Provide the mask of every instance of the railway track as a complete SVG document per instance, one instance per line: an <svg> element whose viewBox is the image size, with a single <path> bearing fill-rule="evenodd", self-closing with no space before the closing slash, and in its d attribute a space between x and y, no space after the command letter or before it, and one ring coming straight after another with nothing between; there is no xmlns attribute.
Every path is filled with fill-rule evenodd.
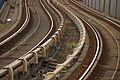
<svg viewBox="0 0 120 80"><path fill-rule="evenodd" d="M3 69L2 68L8 65L12 62L15 63L12 61L16 61L15 60L19 62L19 59L20 57L25 55L26 52L26 54L33 50L39 45L42 44L40 43L48 37L46 36L51 36L48 34L52 34L50 32L52 31L53 27L53 21L51 16L42 3L41 4L37 5L35 5L41 2L37 1L36 2L32 2L34 7L34 10L36 10L36 14L39 16L38 19L39 19L37 23L37 21L34 22L38 24L36 26L36 24L34 25L33 23L28 25L28 26L32 25L33 27L31 34L28 35L27 38L25 38L19 45L18 43L19 47L17 45L17 49L16 47L5 54L1 56L1 61L0 66L1 64L0 68L1 67L1 76L4 71L6 75L6 69L7 68ZM31 9L32 15L32 17L35 17L35 18L32 18L33 21L36 20L37 17L36 17L37 16L33 14L35 14ZM39 10L43 12L41 13L45 13L44 16L42 16L41 15L39 11L38 13ZM42 20L43 18L44 20L42 21L41 19L41 24L40 21L40 15ZM25 41L29 41L30 43L26 43ZM32 38L34 39L27 39L29 38L33 37ZM39 34L39 36L34 36L38 34ZM50 22L47 20L51 19ZM34 42L34 44L32 44L33 40ZM43 9L44 7L45 11ZM41 5L42 4L42 7ZM46 26L48 27L45 27Z"/></svg>
<svg viewBox="0 0 120 80"><path fill-rule="evenodd" d="M86 80L88 77L92 72L96 66L101 55L102 51L102 47L103 45L101 37L99 33L95 27L94 25L93 25L89 22L84 19L85 18L80 17L80 18L83 22L83 23L85 26L87 30L89 37L89 47L86 53L87 54L83 54L85 53L84 51L82 55L82 52L80 56L83 56L79 58L77 62L77 63L81 64L72 72L74 73L71 73L67 79L68 80L79 80L77 79L82 80ZM77 74L80 76L75 75ZM83 60L81 59L84 58Z"/></svg>
<svg viewBox="0 0 120 80"><path fill-rule="evenodd" d="M7 64L5 65L1 65L2 63L0 63L0 65L4 68L0 70L0 78L4 80L8 78L3 76L9 76L10 80L14 78L19 79L17 78L26 80L28 76L31 80L30 74L31 75L36 78L33 79L43 79L43 77L45 80L52 79L59 79L63 80L64 79L72 80L81 79L79 80L88 79L119 79L118 75L119 71L117 71L119 67L119 41L118 43L119 37L119 24L110 20L107 19L109 18L100 17L101 15L96 19L96 15L91 12L89 15L87 10L87 14L85 9L85 11L78 6L78 3L73 2L73 0L62 0L64 1L56 0L37 0L33 2L32 0L28 2L28 4L31 10L32 15L32 19L37 24L28 24L31 25L37 26L29 36L22 41L22 44L20 44L20 47L15 49L11 51L9 51L13 53L8 53L3 56L2 55L1 62L4 60L8 61L3 63ZM68 36L64 35L65 30L70 30L64 26L64 20L62 14L58 11L60 11L64 14L65 21L69 21L67 23L68 26L72 26L76 25L78 28L77 35L72 35L75 36L80 36L77 44L76 47L72 46L76 49L73 49L73 53L64 55L64 59L66 56L66 59L62 60L61 59L59 63L59 57L63 57L60 55L55 53L57 49L57 53L60 47L60 46L64 47L61 44L60 40L64 40L63 37L67 38ZM47 24L49 24L52 23L51 26L55 26L56 26L50 35L47 34L46 38L40 36L44 34L38 35L41 30L40 25L48 26L46 25ZM66 73L70 68L71 70L73 64L74 64L76 63L81 64L74 71L70 71L69 77L65 78L64 76L61 77L62 74L66 75ZM35 72L41 73L41 69L41 65L45 67L46 68L43 68L48 70L46 71L43 70L42 77L38 77L37 75L33 75L37 73ZM86 43L89 43L89 47L87 52L84 55L85 52L82 53L84 47ZM83 22L86 27L89 40L89 42L85 42L86 40L86 32L82 23ZM32 42L37 42L34 46L35 47L31 47L33 49L25 50L32 45ZM16 55L12 55L14 54L13 52L17 53L21 55L19 57L16 53ZM41 60L43 60L45 64L45 65L41 64ZM42 15L44 11L45 15L46 14L46 17ZM52 22L48 22L49 18L50 18ZM38 37L42 39L38 41L37 43ZM30 68L28 67L32 66L36 69ZM19 76L16 74L22 74L20 73L24 74ZM69 22L75 23L71 25L70 24ZM66 14L69 18L68 20L66 16ZM11 61L9 65L8 60ZM35 15L38 14L39 18ZM53 25L53 21L56 23ZM45 73L45 79L43 76ZM41 23L47 23L45 24L45 25ZM111 66L110 67L111 64L115 64ZM81 11L78 11L79 8ZM81 14L82 14L82 18L81 19ZM43 21L41 21L42 19L43 17ZM20 53L18 52L20 49ZM109 77L107 76L109 73ZM102 76L100 75L104 75L104 77ZM54 17L52 16L57 15ZM80 18L82 21L81 23ZM105 22L101 21L104 20ZM98 75L95 77L93 76ZM29 40L30 43L28 43ZM43 12L40 11L42 10ZM55 14L54 12L55 9ZM48 13L47 15L46 12ZM103 71L100 70L102 69Z"/></svg>
<svg viewBox="0 0 120 80"><path fill-rule="evenodd" d="M112 79L120 79L118 78L117 78L117 74L119 74L119 71L117 71L119 65L118 61L119 63L119 47L118 40L119 36L115 34L119 34L119 24L117 24L117 23L113 21L108 19L108 18L102 16L101 18L100 15L99 15L92 11L87 10L87 11L86 10L86 8L84 11L85 6L84 8L79 6L81 5L79 4L78 6L78 2L76 5L75 0L74 1L70 0L68 1L65 2L67 3L63 2L63 5L67 7L68 9L72 10L75 14L79 16L81 15L85 17L87 19L88 19L89 22L93 22L91 23L94 24L102 36L103 44L103 48L102 55L99 62L98 61L98 65L97 68L96 68L88 79L100 79L104 80L105 78L105 80ZM109 37L106 38L105 34L108 36L109 34ZM95 18L94 20L93 16L96 17L97 17L97 19ZM100 19L105 21L104 22L100 21ZM105 31L101 31L101 30L105 29ZM115 47L117 48L113 50L114 47ZM117 54L112 54L112 53L116 53ZM94 76L97 74L97 77ZM103 29L102 28L101 26L103 26ZM104 71L99 70L101 69ZM112 44L112 45L110 44L111 42ZM117 57L117 58L115 57L116 55ZM104 77L102 76L103 74L104 76ZM109 77L107 76L108 74L109 76ZM70 1L71 1L72 2L68 2ZM84 13L86 12L87 12L88 13ZM108 40L110 41L105 41ZM113 65L114 62L114 67ZM109 28L108 26L109 24ZM108 32L106 33L104 32ZM97 73L98 71L98 75ZM106 53L108 54L105 54ZM109 67L110 66L112 67Z"/></svg>
<svg viewBox="0 0 120 80"><path fill-rule="evenodd" d="M37 0L39 1L31 2L29 5L30 9L31 7L31 12L33 16L32 17L39 13L41 19L43 19L43 21L41 20L37 20L40 21L41 23L38 22L38 23L37 27L41 24L42 26L39 27L39 28L35 28L35 31L34 29L31 35L26 38L25 37L23 44L24 42L27 47L27 48L29 47L27 42L26 44L25 40L30 42L30 40L33 42L31 39L32 37L34 41L35 39L35 35L37 35L39 31L39 35L39 36L36 36L37 38L36 37L37 41L39 37L39 42L39 43L32 48L31 50L27 51L25 51L27 49L23 46L21 47L25 49L21 49L21 48L17 50L17 54L20 49L21 54L19 53L21 56L21 58L18 54L16 59L15 57L14 59L15 54L10 54L10 53L3 56L2 59L2 63L4 59L4 63L5 62L4 57L7 57L7 55L12 55L8 57L9 61L12 60L11 63L12 61L12 63L8 65L7 63L6 65L8 66L3 65L1 66L5 66L4 68L0 70L0 76L2 80L6 79L8 78L3 76L7 74L8 75L10 79L11 80L14 78L16 78L16 75L20 73L22 72L23 75L27 70L27 65L29 66L33 64L29 64L34 57L34 63L32 62L34 64L38 64L38 56L41 57L46 57L44 58L48 59L48 47L56 45L54 46L56 47L58 45L59 41L59 39L61 39L64 33L65 29L65 26L63 29L64 24L64 20L61 14L57 11L59 15L61 24L56 26L59 26L56 32L55 33L54 32L56 30L52 30L53 27L53 19L52 17L46 8L47 7L43 4L42 0ZM45 15L46 14L51 20L50 19L51 26L52 28L46 29L49 28L44 26L48 26L46 25L49 24L48 19ZM28 75L26 77L22 76L23 77L18 76L19 78L20 80L20 78L25 79ZM43 38L44 34L46 34L45 31L47 31L47 33L47 35ZM31 19L34 21L35 18L35 21L37 17ZM46 12L48 12L43 15L45 16L42 15L45 11ZM42 30L44 33L41 33L41 34L40 36L40 31L42 32ZM47 40L44 44L43 43L44 40ZM50 37L53 33L54 33L54 35L51 37ZM29 76L33 74L34 76L34 73L31 73ZM41 3L41 5L38 5L38 3ZM20 69L20 72L18 70L17 72L15 71ZM27 40L28 37L29 37L31 38ZM40 67L41 65L39 66L39 64L37 68ZM23 70L22 68L21 64L22 66L23 64ZM43 30L44 28L45 28L44 32ZM15 51L17 49L13 50ZM29 72L26 73L29 74ZM43 8L44 10L41 9ZM42 40L40 40L41 39L42 37ZM40 9L40 13L39 11ZM42 10L43 12L41 12ZM37 22L36 20L35 22ZM33 25L32 23L31 25ZM36 31L37 29L38 31ZM48 31L46 30L50 30ZM52 33L50 33L51 31ZM8 61L6 62L8 63ZM35 70L34 72L36 72ZM34 5L31 5L32 4ZM36 7L33 7L34 6ZM23 52L24 51L24 54ZM40 53L42 54L39 54Z"/></svg>

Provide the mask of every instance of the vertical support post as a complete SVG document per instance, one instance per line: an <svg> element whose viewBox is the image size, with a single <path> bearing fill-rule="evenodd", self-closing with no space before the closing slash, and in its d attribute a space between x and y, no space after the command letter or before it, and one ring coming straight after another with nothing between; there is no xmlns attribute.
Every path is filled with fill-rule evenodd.
<svg viewBox="0 0 120 80"><path fill-rule="evenodd" d="M109 0L109 13L110 15L111 5L111 0Z"/></svg>
<svg viewBox="0 0 120 80"><path fill-rule="evenodd" d="M25 58L21 58L17 60L21 60L23 63L23 72L27 72L27 60Z"/></svg>
<svg viewBox="0 0 120 80"><path fill-rule="evenodd" d="M53 35L52 37L55 41L55 46L57 46L57 42L56 35Z"/></svg>
<svg viewBox="0 0 120 80"><path fill-rule="evenodd" d="M43 57L46 57L47 56L46 49L42 44L41 47L41 48L43 52Z"/></svg>
<svg viewBox="0 0 120 80"><path fill-rule="evenodd" d="M13 70L14 69L10 67L6 67L2 69L7 69L9 73L9 75L8 80L14 80Z"/></svg>
<svg viewBox="0 0 120 80"><path fill-rule="evenodd" d="M106 0L104 0L103 8L103 12L105 12L105 6Z"/></svg>
<svg viewBox="0 0 120 80"><path fill-rule="evenodd" d="M62 35L63 37L64 34L64 27L63 26L59 26L60 29L61 27Z"/></svg>
<svg viewBox="0 0 120 80"><path fill-rule="evenodd" d="M115 18L117 18L117 12L118 6L117 8L118 4L118 0L116 0L116 7L115 14Z"/></svg>
<svg viewBox="0 0 120 80"><path fill-rule="evenodd" d="M61 29L62 28L58 28L58 30L60 38L60 43L63 37L63 34L61 33L63 33Z"/></svg>
<svg viewBox="0 0 120 80"><path fill-rule="evenodd" d="M58 44L60 41L60 35L58 31L56 32L55 33L55 34L58 39Z"/></svg>
<svg viewBox="0 0 120 80"><path fill-rule="evenodd" d="M93 4L93 0L91 0L91 7L91 9L93 5L92 4Z"/></svg>
<svg viewBox="0 0 120 80"><path fill-rule="evenodd" d="M85 5L86 4L86 0L84 0Z"/></svg>
<svg viewBox="0 0 120 80"><path fill-rule="evenodd" d="M34 64L38 64L38 56L37 52L34 51L33 53L34 55L34 61L33 62Z"/></svg>
<svg viewBox="0 0 120 80"><path fill-rule="evenodd" d="M38 62L38 52L37 54L38 50L34 50L34 51L30 53L33 54L34 58L33 56L33 61L30 65L30 74L31 76L35 76L36 70L37 72L37 68L38 64L37 66ZM40 49L39 48L39 50L40 50Z"/></svg>
<svg viewBox="0 0 120 80"><path fill-rule="evenodd" d="M62 38L63 37L63 33L61 28L58 28L58 30L60 33L60 38Z"/></svg>

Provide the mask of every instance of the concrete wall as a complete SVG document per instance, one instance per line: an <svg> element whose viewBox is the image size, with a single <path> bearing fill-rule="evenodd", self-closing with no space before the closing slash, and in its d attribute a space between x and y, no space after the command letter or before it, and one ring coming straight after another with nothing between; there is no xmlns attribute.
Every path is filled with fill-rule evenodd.
<svg viewBox="0 0 120 80"><path fill-rule="evenodd" d="M90 7L99 11L104 12L110 15L115 18L120 19L120 0L83 0L83 3Z"/></svg>

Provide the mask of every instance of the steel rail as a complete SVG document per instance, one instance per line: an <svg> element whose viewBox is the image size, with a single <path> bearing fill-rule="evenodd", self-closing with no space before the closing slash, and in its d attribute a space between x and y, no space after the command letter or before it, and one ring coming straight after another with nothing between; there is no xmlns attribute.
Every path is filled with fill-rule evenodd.
<svg viewBox="0 0 120 80"><path fill-rule="evenodd" d="M63 25L64 19L61 13L51 4L49 0L47 0L48 4L57 12L60 17L61 21L61 24L59 25Z"/></svg>
<svg viewBox="0 0 120 80"><path fill-rule="evenodd" d="M94 33L96 38L97 46L95 55L92 61L88 67L79 79L79 80L83 80L88 78L87 77L90 75L90 71L91 73L92 71L96 66L101 55L103 43L102 42L101 36L100 35L96 28L90 23L87 22L84 18L80 17L80 19L86 23L91 29ZM88 75L88 73L89 73L89 74Z"/></svg>
<svg viewBox="0 0 120 80"><path fill-rule="evenodd" d="M53 28L53 23L54 25L53 19L49 12L48 11L45 7L43 3L42 4L41 0L40 1L40 2L42 6L48 15L50 19L51 23L51 25L49 26L51 26L48 32L42 40L35 46L25 54L21 57L24 57L25 56L37 48L48 36L52 30Z"/></svg>

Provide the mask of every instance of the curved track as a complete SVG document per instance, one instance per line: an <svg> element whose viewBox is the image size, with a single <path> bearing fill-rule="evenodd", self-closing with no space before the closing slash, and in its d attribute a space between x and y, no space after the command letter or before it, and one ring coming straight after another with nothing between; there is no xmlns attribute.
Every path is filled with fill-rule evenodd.
<svg viewBox="0 0 120 80"><path fill-rule="evenodd" d="M27 25L30 26L30 30L27 34L15 47L5 54L1 56L0 61L1 59L0 67L4 69L0 69L0 76L5 74L9 72L9 75L12 80L13 76L13 70L15 75L17 69L21 68L21 65L23 65L23 72L25 72L29 73L29 70L27 70L27 66L30 65L32 58L34 63L34 64L40 64L41 61L38 62L38 58L42 61L43 59L45 63L46 64L41 66L45 66L45 70L43 71L44 73L42 73L42 77L39 77L36 75L35 79L43 79L43 75L46 71L47 67L49 72L45 75L45 80L52 79L59 79L63 80L64 79L73 80L80 79L78 80L91 79L101 79L105 80L112 79L119 79L118 73L119 74L118 68L119 70L119 45L120 31L119 30L120 24L100 14L97 14L93 12L87 8L82 6L74 0L43 0L30 0L29 2L28 0L28 5L31 11L31 18L30 23ZM63 16L62 15L58 10L62 11L63 15L65 12L65 21L67 22L67 26L74 26L72 23L72 25L68 22L73 22L77 26L79 31L77 35L81 37L75 49L73 49L73 54L67 54L63 56L55 53L60 49L61 44L60 39L61 41L64 36L66 38L70 36L68 36L64 35L65 29ZM80 65L75 69L71 71L72 65L75 63ZM69 71L69 69L71 73L68 73L68 77L64 76L65 75L64 71ZM84 27L84 26L85 24L85 28L86 26L88 36L86 39L86 31ZM60 57L67 58L63 60L59 60ZM71 20L67 19L66 15L71 19ZM57 9L56 9L52 6L55 5ZM87 48L85 46L86 44L89 45ZM88 51L84 52L84 50L85 49ZM34 72L38 71L37 70L36 68ZM64 74L62 77L61 73ZM61 62L56 62L56 60ZM103 76L101 78L101 75L105 75ZM82 20L82 22L81 23L80 19ZM68 29L69 30L67 27L66 33ZM55 3L53 5L51 3ZM53 22L55 22L54 24L53 26ZM6 71L4 70L8 70L8 72ZM12 63L9 65L7 64ZM40 70L43 68L39 69Z"/></svg>
<svg viewBox="0 0 120 80"><path fill-rule="evenodd" d="M3 69L0 70L0 77L3 77L3 79L6 79L7 77L4 77L4 75L9 74L9 77L10 79L16 78L14 76L16 76L16 74L18 74L21 73L21 71L24 73L24 71L27 72L29 74L29 78L31 78L32 77L32 75L35 75L31 73L29 73L29 70L31 72L31 69L29 69L27 70L27 64L28 64L28 67L31 66L31 64L29 64L33 58L36 61L32 62L33 64L39 64L42 60L39 61L39 63L38 63L38 60L42 58L45 59L45 58L48 59L50 54L51 55L51 52L49 53L49 51L53 51L53 50L51 50L52 47L50 46L57 47L58 43L60 43L60 40L63 36L64 35L65 27L64 27L64 19L63 19L63 16L59 12L60 12L54 9L54 8L51 6L54 10L50 11L50 13L48 12L49 9L48 8L47 4L49 4L48 0L47 3L44 0L42 1L42 0L39 0L34 2L32 1L29 3L29 6L31 8L31 13L33 11L32 15L34 15L35 16L36 15L36 13L38 14L37 12L39 12L39 10L36 9L41 9L40 11L40 13L43 13L43 14L39 14L39 15L41 15L40 19L43 18L42 20L40 20L40 22L42 22L42 23L46 23L46 24L41 24L41 25L44 25L43 27L42 26L39 26L39 22L38 22L37 27L34 28L34 30L32 30L32 33L30 35L28 35L28 37L24 39L23 41L22 40L19 46L23 46L24 43L25 43L25 45L24 46L28 46L25 48L24 49L28 48L29 46L27 45L26 44L33 44L33 42L30 43L25 41L35 40L35 37L37 37L37 40L39 40L39 41L37 45L33 46L33 48L26 52L26 53L24 53L24 55L23 54L20 54L21 56L20 58L17 54L18 58L16 58L14 59L15 61L13 62L11 61L12 63L9 64L9 65L5 66ZM48 19L50 18L51 19L51 22L50 22L51 23L51 26L50 26L51 28L49 29L49 31L47 31L48 33L46 34L46 36L42 38L42 40L40 40L38 39L38 36L39 36L39 38L41 38L40 36L45 36L43 34L45 34L45 33L42 34L41 35L39 35L40 34L40 31L43 31L44 30L36 31L39 30L40 27L45 28L44 32L47 30L48 27L47 26L45 27L45 25L48 23L49 24L49 22L48 22L49 20ZM53 12L51 12L55 10L57 13L56 14L58 14L58 16L57 17L53 15L51 16L50 14L51 13L51 14L53 14ZM57 25L55 26L55 25L53 26L53 18L54 18L54 20L59 20L57 22L55 22ZM4 60L4 57L5 57L10 54L10 53L5 54L2 58ZM8 57L11 60L11 58L10 57L14 57L15 56L15 54L12 55L11 53L11 56ZM22 64L25 68L23 68L23 70L20 69L18 68L22 68ZM37 17L34 18L32 18L33 21L35 21L33 19L35 19L36 20ZM41 65L39 65L36 68L40 68ZM13 50L9 51L12 52L13 50L16 50L16 48L13 49ZM40 5L38 5L39 2L41 3L41 6ZM19 50L21 50L21 48L17 47L17 49L19 48ZM16 70L20 70L20 72L18 71L17 73ZM43 8L43 12L41 12L42 8ZM46 14L44 14L44 12L47 12ZM37 69L35 69L35 71L34 72L36 72ZM21 77L22 79L24 78L25 79L25 78L24 78L25 76L24 77ZM45 17L49 17L49 18L45 18ZM27 26L31 26L32 24ZM56 30L56 28L59 28ZM20 78L20 75L18 76ZM26 74L26 77L28 77ZM51 17L54 16L53 18ZM32 5L33 3L34 5ZM35 6L34 8L33 6ZM35 10L37 10L36 12ZM47 16L45 16L45 15L47 15ZM55 30L57 31L55 32ZM36 34L35 36L34 34ZM53 36L51 36L52 34ZM40 58L38 59L38 57ZM35 3L37 3L35 4ZM43 3L45 3L43 4ZM44 16L43 15L44 14ZM61 18L59 19L59 18ZM42 20L44 20L42 21ZM58 24L60 24L58 25ZM56 26L58 26L56 27ZM53 27L55 27L53 28ZM39 32L39 34L38 33ZM43 44L41 45L41 44ZM50 47L48 48L48 47ZM22 51L23 52L23 50ZM8 73L7 72L8 71ZM48 9L48 10L47 9ZM39 20L38 20L39 21ZM38 26L39 26L39 27ZM64 28L63 27L64 27ZM54 32L55 32L55 33ZM53 34L54 33L54 34ZM51 36L51 37L50 37ZM47 41L46 41L47 40ZM44 58L43 57L44 57ZM13 59L13 58L12 59ZM16 60L15 60L16 59ZM8 61L7 61L8 62ZM28 71L28 72L27 71ZM13 73L14 72L14 73ZM14 75L15 74L15 75Z"/></svg>

